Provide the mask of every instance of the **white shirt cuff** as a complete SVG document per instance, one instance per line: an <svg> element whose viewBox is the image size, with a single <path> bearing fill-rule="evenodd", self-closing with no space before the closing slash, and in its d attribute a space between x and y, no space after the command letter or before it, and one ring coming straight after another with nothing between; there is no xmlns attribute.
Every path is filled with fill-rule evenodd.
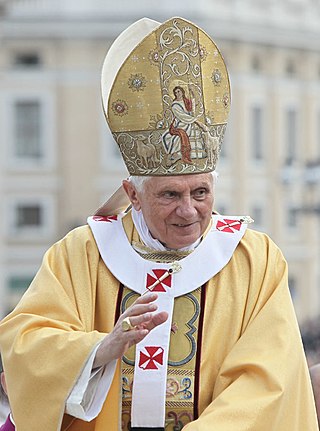
<svg viewBox="0 0 320 431"><path fill-rule="evenodd" d="M66 406L65 410L67 414L85 421L90 421L99 415L110 388L116 368L117 360L112 361L104 367L100 367L92 370L93 363L98 349L100 345L100 342L94 349L90 355L82 371L66 402Z"/></svg>

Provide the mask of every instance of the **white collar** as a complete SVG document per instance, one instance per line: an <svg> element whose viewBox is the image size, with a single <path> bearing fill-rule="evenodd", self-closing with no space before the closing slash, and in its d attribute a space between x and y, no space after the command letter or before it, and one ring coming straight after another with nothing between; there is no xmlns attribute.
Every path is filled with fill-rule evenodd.
<svg viewBox="0 0 320 431"><path fill-rule="evenodd" d="M188 292L192 291L205 283L216 274L227 264L246 229L247 225L239 220L243 218L239 216L224 218L226 216L212 215L212 224L207 234L195 250L186 257L179 261L182 270L173 275L176 282L173 296L177 297ZM124 214L106 217L96 216L88 218L88 223L93 233L102 258L108 268L121 283L138 293L143 294L146 290L145 276L156 269L167 270L173 266L171 264L154 262L143 259L132 247L125 233L122 221Z"/></svg>

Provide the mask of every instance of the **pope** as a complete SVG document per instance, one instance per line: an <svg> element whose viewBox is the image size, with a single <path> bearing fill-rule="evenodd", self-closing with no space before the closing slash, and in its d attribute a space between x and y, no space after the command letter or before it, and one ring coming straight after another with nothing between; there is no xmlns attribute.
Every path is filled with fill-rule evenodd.
<svg viewBox="0 0 320 431"><path fill-rule="evenodd" d="M1 322L0 340L12 413L17 430L78 431L132 430L239 431L317 431L318 427L310 380L298 326L288 289L287 266L281 251L268 236L248 228L252 220L248 215L224 216L213 211L217 175L215 169L225 130L230 106L230 86L226 66L218 47L202 29L181 18L173 18L161 24L146 18L134 23L117 38L107 54L102 71L102 102L107 121L130 175L110 199L88 220L88 224L72 231L49 249L33 282L13 312ZM178 87L184 96L175 101L174 90Z"/></svg>

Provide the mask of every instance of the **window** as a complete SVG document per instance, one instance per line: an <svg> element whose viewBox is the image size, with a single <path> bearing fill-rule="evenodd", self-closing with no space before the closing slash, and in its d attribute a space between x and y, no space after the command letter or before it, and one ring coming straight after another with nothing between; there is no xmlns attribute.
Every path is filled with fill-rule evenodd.
<svg viewBox="0 0 320 431"><path fill-rule="evenodd" d="M42 218L43 220L42 213L42 209L40 205L17 205L16 212L16 225L18 228L27 227L37 227L42 225Z"/></svg>
<svg viewBox="0 0 320 431"><path fill-rule="evenodd" d="M39 101L35 100L24 100L22 101L16 101L14 105L14 150L15 152L14 157L22 159L38 159L42 157L41 115L41 106Z"/></svg>
<svg viewBox="0 0 320 431"><path fill-rule="evenodd" d="M290 165L296 160L297 156L296 151L297 153L297 138L298 140L297 132L298 134L297 125L297 112L294 108L290 108L286 110L285 125L285 131L286 137L285 141L286 141L287 156L286 165Z"/></svg>
<svg viewBox="0 0 320 431"><path fill-rule="evenodd" d="M39 194L33 195L24 194L26 195L16 195L8 197L6 208L7 208L5 220L5 231L11 240L27 241L48 240L55 232L55 224L56 220L55 209L55 201L53 196Z"/></svg>
<svg viewBox="0 0 320 431"><path fill-rule="evenodd" d="M14 292L18 292L22 293L27 289L30 284L32 280L32 277L18 276L12 276L9 278L8 285L9 291Z"/></svg>
<svg viewBox="0 0 320 431"><path fill-rule="evenodd" d="M289 207L287 213L287 224L289 228L293 229L297 227L298 223L298 212L296 208L292 207Z"/></svg>
<svg viewBox="0 0 320 431"><path fill-rule="evenodd" d="M295 76L296 72L296 67L294 61L292 59L288 59L286 63L285 70L287 76L291 77Z"/></svg>
<svg viewBox="0 0 320 431"><path fill-rule="evenodd" d="M41 60L39 54L35 52L28 52L22 53L16 53L13 60L14 66L19 67L25 67L30 68L39 67L41 64Z"/></svg>
<svg viewBox="0 0 320 431"><path fill-rule="evenodd" d="M263 160L263 110L261 106L254 106L251 110L251 141L252 155L255 160Z"/></svg>
<svg viewBox="0 0 320 431"><path fill-rule="evenodd" d="M261 70L261 61L259 57L260 56L255 55L252 57L251 64L252 70L255 72L260 72Z"/></svg>
<svg viewBox="0 0 320 431"><path fill-rule="evenodd" d="M26 89L22 90L17 88L4 95L0 100L0 108L3 113L1 132L5 146L5 150L6 166L8 170L19 171L36 171L40 172L54 167L56 162L56 119L55 96L53 92L45 89Z"/></svg>

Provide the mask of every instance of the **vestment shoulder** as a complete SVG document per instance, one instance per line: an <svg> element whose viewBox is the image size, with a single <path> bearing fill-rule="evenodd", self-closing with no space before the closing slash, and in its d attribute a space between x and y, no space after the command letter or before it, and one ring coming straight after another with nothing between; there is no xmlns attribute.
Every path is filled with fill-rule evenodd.
<svg viewBox="0 0 320 431"><path fill-rule="evenodd" d="M88 225L83 225L74 229L70 231L61 239L52 245L47 252L46 255L52 256L56 255L57 258L62 255L71 257L90 255L92 259L97 259L99 256L99 252L94 238L91 230Z"/></svg>
<svg viewBox="0 0 320 431"><path fill-rule="evenodd" d="M286 266L286 262L284 257L280 249L271 238L267 234L251 229L247 229L236 250L237 257L242 257L242 259L249 261L256 266L262 268L269 265L279 265L284 268Z"/></svg>
<svg viewBox="0 0 320 431"><path fill-rule="evenodd" d="M69 231L61 240L61 241L66 240L75 240L79 241L83 240L86 241L92 239L93 241L93 236L90 228L87 224L75 228Z"/></svg>
<svg viewBox="0 0 320 431"><path fill-rule="evenodd" d="M266 247L269 249L278 250L281 254L281 252L278 246L272 239L269 235L263 232L248 228L245 233L241 241L247 244L250 244L251 247L257 248Z"/></svg>

